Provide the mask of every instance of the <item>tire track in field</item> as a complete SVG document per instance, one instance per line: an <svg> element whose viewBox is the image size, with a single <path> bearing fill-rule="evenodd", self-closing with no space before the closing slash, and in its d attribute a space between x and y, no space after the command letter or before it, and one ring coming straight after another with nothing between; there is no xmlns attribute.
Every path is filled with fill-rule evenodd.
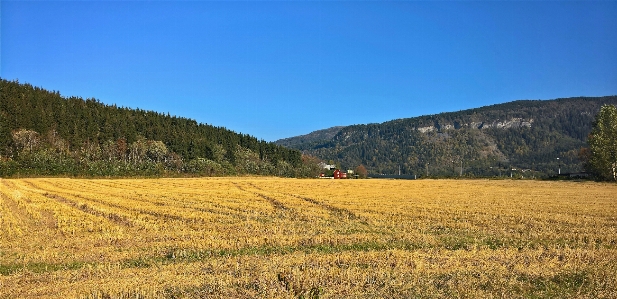
<svg viewBox="0 0 617 299"><path fill-rule="evenodd" d="M203 218L188 218L181 216L161 212L132 208L116 204L101 200L86 197L82 195L69 192L63 192L69 195L86 201L90 201L105 206L115 208L121 210L143 214L152 216L156 218L163 219L181 221L188 225L195 224L195 228L200 227L194 222L198 222L201 224L207 224ZM206 212L218 215L223 214L228 214L233 217L233 213L218 211L204 208L188 207L178 207L184 209L190 209L202 212ZM127 199L134 202L146 203L158 206L162 206L165 204L159 204L146 200L141 200L131 197ZM47 195L51 195L61 197L60 195L45 192L45 196L52 198ZM30 183L30 185L38 190L43 190L45 189L39 188ZM71 200L64 198L68 201L72 201ZM80 206L78 203L75 207ZM116 215L119 217L127 217ZM99 212L104 214L104 212L99 211Z"/></svg>
<svg viewBox="0 0 617 299"><path fill-rule="evenodd" d="M183 203L189 204L189 206L185 205L174 205L172 201L163 199L157 200L151 200L142 198L148 193L143 194L137 193L136 196L128 197L128 199L124 193L124 196L119 196L126 198L131 201L150 204L157 206L164 206L184 209L185 210L191 210L214 215L223 215L235 218L244 217L246 213L246 211L239 208L235 208L223 205L220 204L211 200L200 198L200 200L182 200ZM90 183L88 184L96 187L101 186L116 190L127 190L122 187L118 187L112 184L98 183L96 184ZM97 201L77 194L70 194L72 195L87 200ZM214 207L210 208L196 206L193 205L198 205L206 203ZM118 191L114 191L113 193L104 193L104 195L108 195L117 196ZM182 193L184 194L193 196L196 193ZM108 204L105 202L99 201L99 203L105 204L113 206L113 204ZM133 209L132 211L140 212L144 210L139 210ZM127 187L129 190L130 185L121 185ZM123 209L128 209L130 208L121 207ZM121 206L114 206L119 208Z"/></svg>
<svg viewBox="0 0 617 299"><path fill-rule="evenodd" d="M124 226L133 227L134 225L127 217L121 216L114 213L107 213L96 209L91 207L84 203L80 204L76 202L63 197L56 194L52 194L47 192L42 195L48 198L52 199L59 203L75 208L81 211L98 217L102 217L107 219L117 224Z"/></svg>
<svg viewBox="0 0 617 299"><path fill-rule="evenodd" d="M9 195L5 194L4 192L0 192L0 197L3 201L8 209L13 215L16 219L28 229L36 228L36 224L34 219L32 218L24 207L20 206L18 202ZM4 180L2 184L10 190L15 190L17 189L11 188Z"/></svg>
<svg viewBox="0 0 617 299"><path fill-rule="evenodd" d="M191 219L184 218L180 216L166 214L164 213L154 212L138 209L127 207L120 205L104 201L86 197L78 194L74 194L69 192L63 192L69 195L78 198L100 204L100 205L128 211L135 212L161 218L190 222L193 220ZM46 191L42 194L47 197L55 200L59 202L64 203L88 213L93 214L88 212L91 209L99 213L106 214L103 212L89 207L87 211L82 210L80 206L77 202L73 201L59 195L48 192L44 188L39 188L31 182L24 182L34 188L40 191ZM115 215L121 218L126 217L115 214ZM92 214L96 216L102 216L106 218L105 216ZM135 200L131 198L130 200ZM112 214L114 213L107 213Z"/></svg>
<svg viewBox="0 0 617 299"><path fill-rule="evenodd" d="M58 225L56 219L51 211L43 209L36 209L40 214L40 218L37 220L23 207L14 199L9 195L3 192L0 192L0 197L3 199L6 206L12 212L16 219L20 221L31 231L40 231L41 225L50 229L57 229ZM15 192L19 192L18 187L14 183L3 180L2 183L6 188ZM26 197L24 197L24 201L28 204L32 201Z"/></svg>
<svg viewBox="0 0 617 299"><path fill-rule="evenodd" d="M250 191L241 186L237 183L233 182L234 186L240 190L244 192L251 193L256 195L268 201L274 208L278 210L289 211L293 211L293 209L292 208L287 206L281 202L277 200L276 199L261 193L257 192ZM249 184L250 186L258 190L263 191L262 189L258 188L252 184L250 182Z"/></svg>
<svg viewBox="0 0 617 299"><path fill-rule="evenodd" d="M337 207L321 201L312 198L300 196L299 195L284 193L280 193L282 194L303 200L312 204L320 207L327 210L332 214L340 218L354 220L358 220L366 223L366 219L360 216L356 215L353 211L343 208ZM248 184L254 188L261 191L266 191L261 188L251 183Z"/></svg>
<svg viewBox="0 0 617 299"><path fill-rule="evenodd" d="M4 199L7 207L13 212L17 219L21 221L25 226L34 230L38 230L42 224L49 228L53 229L57 228L57 221L51 211L43 209L36 209L40 214L41 218L37 219L33 218L34 216L30 213L14 199L10 195L0 192L0 196ZM1 182L5 187L14 192L19 192L19 188L15 183L2 180ZM31 203L30 199L22 195L20 195L27 204Z"/></svg>
<svg viewBox="0 0 617 299"><path fill-rule="evenodd" d="M113 207L121 210L125 210L142 214L153 216L157 218L161 218L171 220L176 220L186 222L193 222L197 219L191 219L176 215L159 212L145 210L132 208L99 200L88 198L84 196L77 194L71 194L72 196L89 201L91 201L102 205L107 206ZM139 201L132 198L131 197L131 201Z"/></svg>
<svg viewBox="0 0 617 299"><path fill-rule="evenodd" d="M236 218L245 216L246 211L238 208L229 207L207 199L199 198L201 200L188 200L184 198L182 200L183 203L190 204L181 206L175 205L170 201L143 198L152 194L144 193L137 193L133 196L129 197L125 194L117 195L123 192L112 192L96 193L107 197L111 196L127 198L129 200L137 202L151 204L157 206L166 206L179 208L187 210L192 210L215 215L223 215ZM81 184L84 187L100 189L102 185L106 188L117 190L123 190L130 189L133 187L128 184L119 185L124 187L119 187L113 184L105 183L95 183L90 182ZM213 208L209 208L198 206L204 203L206 203L214 207ZM88 200L92 200L91 199L75 194L70 194L73 196ZM196 193L181 193L187 195L194 196ZM143 211L141 210L137 210L133 209L133 211Z"/></svg>
<svg viewBox="0 0 617 299"><path fill-rule="evenodd" d="M91 207L86 204L79 204L78 202L68 199L57 194L51 193L43 188L38 186L31 182L23 180L22 182L26 184L31 188L35 190L44 196L53 200L61 204L63 204L82 211L83 212L96 216L101 217L108 219L113 222L125 226L132 226L134 225L130 220L123 216L112 213L106 213ZM84 198L84 197L68 193L68 194L73 196L100 204L104 206L115 208L122 210L131 210L121 206L92 199Z"/></svg>
<svg viewBox="0 0 617 299"><path fill-rule="evenodd" d="M333 214L340 217L345 218L352 220L367 221L362 217L357 215L350 210L343 208L337 207L321 201L307 197L304 197L292 194L288 194L288 195L305 201L321 207L329 211Z"/></svg>

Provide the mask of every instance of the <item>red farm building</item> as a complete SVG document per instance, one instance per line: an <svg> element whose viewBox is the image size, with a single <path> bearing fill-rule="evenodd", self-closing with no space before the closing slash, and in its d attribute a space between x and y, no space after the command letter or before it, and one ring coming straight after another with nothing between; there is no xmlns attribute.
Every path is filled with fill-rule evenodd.
<svg viewBox="0 0 617 299"><path fill-rule="evenodd" d="M334 172L334 179L346 179L347 177L347 173L340 171L342 170L336 169Z"/></svg>

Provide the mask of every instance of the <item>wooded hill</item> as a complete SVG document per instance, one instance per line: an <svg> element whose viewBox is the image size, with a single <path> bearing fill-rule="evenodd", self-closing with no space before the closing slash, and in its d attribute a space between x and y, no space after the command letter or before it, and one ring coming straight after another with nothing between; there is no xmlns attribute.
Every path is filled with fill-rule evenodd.
<svg viewBox="0 0 617 299"><path fill-rule="evenodd" d="M322 159L340 162L343 168L352 169L363 163L371 174L399 174L408 174L422 176L457 176L461 174L469 176L505 176L544 177L557 174L560 167L562 173L583 171L583 164L579 157L579 151L587 146L586 142L596 115L603 104L617 105L617 96L601 97L582 97L551 100L523 100L462 111L395 120L377 124L355 125L324 131L332 134L330 138L321 138L324 134L311 134L280 140L276 143L291 147Z"/></svg>
<svg viewBox="0 0 617 299"><path fill-rule="evenodd" d="M27 175L85 175L104 176L198 174L205 175L256 174L291 176L307 176L309 170L303 164L300 152L223 128L200 123L190 119L162 114L157 112L106 105L95 99L84 99L77 97L62 98L59 92L47 90L18 82L0 79L0 176Z"/></svg>

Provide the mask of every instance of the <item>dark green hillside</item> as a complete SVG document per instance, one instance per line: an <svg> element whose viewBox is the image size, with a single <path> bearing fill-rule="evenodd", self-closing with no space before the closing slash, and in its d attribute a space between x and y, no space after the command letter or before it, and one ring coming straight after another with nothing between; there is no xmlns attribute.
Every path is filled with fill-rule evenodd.
<svg viewBox="0 0 617 299"><path fill-rule="evenodd" d="M305 135L282 139L275 142L277 144L288 147L308 146L312 143L332 139L344 126L336 126L326 129L318 130Z"/></svg>
<svg viewBox="0 0 617 299"><path fill-rule="evenodd" d="M518 101L462 111L395 120L379 124L355 125L341 128L334 137L325 139L302 140L291 138L285 140L286 145L323 159L340 161L344 167L352 169L361 164L365 165L371 173L395 174L400 170L402 174L441 176L458 176L462 172L467 175L482 176L508 175L541 177L556 174L560 165L562 173L582 171L582 164L578 157L579 150L586 146L586 141L596 115L603 103L617 105L617 96L591 98L583 97L541 101Z"/></svg>
<svg viewBox="0 0 617 299"><path fill-rule="evenodd" d="M52 92L25 84L0 79L0 156L3 162L0 175L25 174L41 174L143 175L173 173L226 174L246 173L286 175L296 175L301 165L301 152L218 127L198 123L194 120L148 111L105 105L94 99L84 99L75 97L65 98L60 96L59 92Z"/></svg>

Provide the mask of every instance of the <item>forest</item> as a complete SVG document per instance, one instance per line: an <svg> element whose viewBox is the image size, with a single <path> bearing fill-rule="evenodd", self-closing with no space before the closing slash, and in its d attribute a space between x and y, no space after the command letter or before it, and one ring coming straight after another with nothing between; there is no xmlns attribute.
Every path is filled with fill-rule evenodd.
<svg viewBox="0 0 617 299"><path fill-rule="evenodd" d="M373 174L398 174L437 177L455 177L459 176L476 177L506 177L544 178L559 174L582 172L586 161L583 154L588 146L587 139L598 111L603 104L617 105L617 96L600 97L581 97L550 100L524 100L461 111L394 120L378 124L364 124L341 127L277 141L278 144L297 149L325 160L339 161L344 168L362 164Z"/></svg>
<svg viewBox="0 0 617 299"><path fill-rule="evenodd" d="M523 100L461 111L394 120L378 124L364 124L320 130L311 134L280 140L274 143L190 119L157 112L106 105L94 98L64 97L57 91L50 91L24 83L0 79L0 177L54 176L92 176L96 177L151 176L185 176L270 175L286 177L315 177L321 171L316 165L321 160L333 162L343 169L352 169L364 164L369 174L398 174L425 177L514 177L545 178L561 173L573 173L585 171L587 139L597 114L603 104L617 105L617 96L568 98L552 100Z"/></svg>
<svg viewBox="0 0 617 299"><path fill-rule="evenodd" d="M81 176L134 176L233 175L251 174L293 177L314 176L317 171L314 158L303 156L298 150L290 149L221 127L200 123L194 120L151 111L106 105L94 98L64 97L57 91L50 91L28 84L0 79L0 176L53 176L58 175Z"/></svg>

